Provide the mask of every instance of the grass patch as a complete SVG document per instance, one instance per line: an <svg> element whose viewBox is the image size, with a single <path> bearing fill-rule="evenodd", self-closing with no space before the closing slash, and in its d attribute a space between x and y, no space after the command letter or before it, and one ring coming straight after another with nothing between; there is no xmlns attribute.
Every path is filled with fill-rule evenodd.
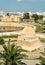
<svg viewBox="0 0 45 65"><path fill-rule="evenodd" d="M45 33L45 24L43 23L37 23L36 25L35 23L36 29L35 31L38 32Z"/></svg>
<svg viewBox="0 0 45 65"><path fill-rule="evenodd" d="M40 41L44 43L45 43L45 38L40 38Z"/></svg>
<svg viewBox="0 0 45 65"><path fill-rule="evenodd" d="M12 35L10 36L2 36L2 38L18 38L18 35Z"/></svg>
<svg viewBox="0 0 45 65"><path fill-rule="evenodd" d="M16 42L18 40L12 40L9 42ZM4 41L7 42L9 41Z"/></svg>
<svg viewBox="0 0 45 65"><path fill-rule="evenodd" d="M36 32L42 32L43 30L42 26L40 25L36 25Z"/></svg>

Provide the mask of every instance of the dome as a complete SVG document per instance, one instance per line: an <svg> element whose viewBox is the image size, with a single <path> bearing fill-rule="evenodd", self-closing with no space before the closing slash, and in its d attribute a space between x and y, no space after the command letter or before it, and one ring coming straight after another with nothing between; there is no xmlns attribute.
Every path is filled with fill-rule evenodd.
<svg viewBox="0 0 45 65"><path fill-rule="evenodd" d="M35 34L35 31L33 27L26 26L22 31L21 33L24 34Z"/></svg>

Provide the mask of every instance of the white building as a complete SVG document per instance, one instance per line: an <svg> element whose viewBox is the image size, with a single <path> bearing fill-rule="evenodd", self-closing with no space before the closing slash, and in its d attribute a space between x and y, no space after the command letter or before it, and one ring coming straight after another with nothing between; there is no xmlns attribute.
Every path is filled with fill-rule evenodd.
<svg viewBox="0 0 45 65"><path fill-rule="evenodd" d="M3 16L4 13L1 9L0 12L0 16Z"/></svg>

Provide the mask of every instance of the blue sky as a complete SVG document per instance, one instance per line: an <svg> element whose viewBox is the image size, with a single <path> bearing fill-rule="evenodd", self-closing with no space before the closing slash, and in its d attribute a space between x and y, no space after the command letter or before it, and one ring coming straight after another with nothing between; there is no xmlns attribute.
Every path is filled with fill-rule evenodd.
<svg viewBox="0 0 45 65"><path fill-rule="evenodd" d="M45 11L45 0L0 0L0 9L2 9L4 11L18 11L22 12L23 10L23 12L30 11L34 12L37 11Z"/></svg>

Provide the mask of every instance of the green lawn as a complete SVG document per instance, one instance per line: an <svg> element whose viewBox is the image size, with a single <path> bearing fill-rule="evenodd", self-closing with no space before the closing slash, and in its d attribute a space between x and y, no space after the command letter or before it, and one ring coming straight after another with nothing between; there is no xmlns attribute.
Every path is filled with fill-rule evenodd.
<svg viewBox="0 0 45 65"><path fill-rule="evenodd" d="M42 26L39 24L37 24L36 27L36 32L42 32L43 30Z"/></svg>

